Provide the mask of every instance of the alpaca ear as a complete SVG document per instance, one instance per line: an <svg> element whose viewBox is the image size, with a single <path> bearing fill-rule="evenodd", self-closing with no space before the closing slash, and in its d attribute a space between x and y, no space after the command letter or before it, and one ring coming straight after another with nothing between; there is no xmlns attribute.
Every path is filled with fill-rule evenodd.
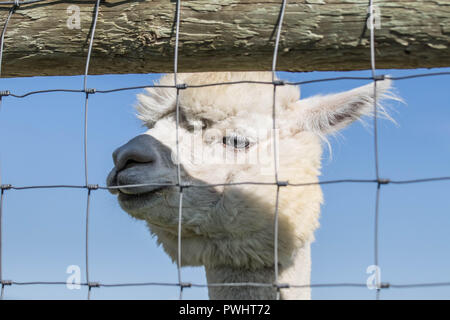
<svg viewBox="0 0 450 320"><path fill-rule="evenodd" d="M344 92L322 96L315 96L297 101L294 106L295 112L300 112L297 122L301 130L314 132L321 135L326 135L337 131L345 127L362 116L373 114L374 92L374 84L372 83L367 85ZM378 109L381 115L389 117L382 106L378 105L382 99L389 98L393 98L388 91L391 86L391 80L387 79L382 81L377 81L376 86Z"/></svg>

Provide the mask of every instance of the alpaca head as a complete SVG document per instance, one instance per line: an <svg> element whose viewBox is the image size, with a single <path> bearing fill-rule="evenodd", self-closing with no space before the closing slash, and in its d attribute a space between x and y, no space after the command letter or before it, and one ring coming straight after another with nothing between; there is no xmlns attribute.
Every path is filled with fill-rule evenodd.
<svg viewBox="0 0 450 320"><path fill-rule="evenodd" d="M241 184L183 188L182 211L182 265L204 265L208 267L229 267L254 269L273 266L274 218L277 187L274 183L275 162L278 163L278 180L293 183L317 182L320 171L321 150L323 138L343 128L363 115L370 114L373 107L373 84L341 93L300 100L298 87L285 85L276 87L275 112L276 128L273 132L273 85L247 83L196 88L190 87L200 84L247 80L272 82L271 73L250 72L246 73L214 73L180 74L177 82L187 84L188 88L179 91L179 151L176 142L176 88L152 88L138 96L138 116L148 128L146 132L116 150L113 155L115 167L108 176L108 186L119 187L111 191L117 195L121 207L132 216L146 221L150 230L173 260L177 259L179 187L167 187L155 185L178 183L177 160L180 164L181 184L188 185L228 184L253 181L267 184ZM307 241L312 241L314 231L317 227L322 195L318 184L300 187L286 186L279 188L279 263L282 268L291 264L296 251ZM377 82L377 93L380 100L391 85L388 80ZM166 75L160 81L159 85L173 85L173 75ZM155 184L151 185L121 188L120 185ZM277 150L274 154L274 139Z"/></svg>

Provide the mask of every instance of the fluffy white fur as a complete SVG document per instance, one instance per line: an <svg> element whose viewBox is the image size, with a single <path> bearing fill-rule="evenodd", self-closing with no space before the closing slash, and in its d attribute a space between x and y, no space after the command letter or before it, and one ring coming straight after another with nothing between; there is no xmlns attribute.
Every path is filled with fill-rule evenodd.
<svg viewBox="0 0 450 320"><path fill-rule="evenodd" d="M182 236L182 266L205 266L208 283L237 282L261 282L270 283L274 281L274 220L276 187L264 185L239 185L204 188L188 188L184 190ZM274 182L274 158L268 154L257 163L221 164L192 159L192 141L200 142L204 155L250 158L258 150L271 150L272 134L262 137L255 135L255 131L266 130L271 133L273 86L269 85L239 84L201 88L190 88L180 91L181 124L179 134L183 181L211 184L249 181ZM300 100L299 87L279 86L276 91L277 142L279 150L279 179L294 183L317 182L321 166L322 138L341 129L362 116L370 114L373 107L373 83L342 93ZM318 227L322 194L319 184L301 187L281 187L279 198L279 282L303 285L310 284L310 243L314 241L314 232ZM178 190L174 188L165 188L149 198L142 196L120 201L121 207L133 216L146 221L151 232L173 260L177 261ZM137 115L150 129L146 132L176 153L175 116L176 89L152 88L138 96ZM248 80L271 81L271 74L266 72L250 72L244 73L213 73L179 74L178 82L190 85L229 81ZM271 288L239 287L214 287L209 290L211 299L273 299L276 291ZM222 138L231 132L247 137L253 143L247 150L237 150L223 144ZM282 289L282 299L310 299L310 288L298 289ZM141 183L176 182L176 169L171 170L153 181L135 181ZM378 99L383 98L390 87L390 80L377 82ZM163 85L173 85L173 75L166 75L158 82ZM266 167L263 171L261 163Z"/></svg>

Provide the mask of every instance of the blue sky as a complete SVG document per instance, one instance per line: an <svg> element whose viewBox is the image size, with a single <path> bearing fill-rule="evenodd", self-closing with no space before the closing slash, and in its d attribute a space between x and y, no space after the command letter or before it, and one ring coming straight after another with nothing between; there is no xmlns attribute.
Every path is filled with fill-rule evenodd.
<svg viewBox="0 0 450 320"><path fill-rule="evenodd" d="M20 99L5 97L0 112L0 154L1 182L15 185L84 184L83 149L84 98L82 93L48 93ZM63 189L6 191L4 206L3 235L3 278L18 281L65 281L68 276L65 269L70 265L79 265L84 275L84 231L86 190ZM450 196L450 181L408 185L388 185L382 187L380 211L380 263L382 280L398 284L422 282L450 281ZM450 175L450 76L412 79L394 82L397 91L406 104L391 103L391 111L398 125L382 120L379 126L380 171L383 178L408 179ZM321 225L312 248L312 283L367 282L366 268L373 263L373 248L375 184L337 184L323 186L325 202L322 208ZM151 237L144 223L133 219L120 209L114 196L103 190L93 191L91 214L90 245L90 280L105 283L136 282L177 282L177 269ZM91 95L89 114L89 182L104 185L106 176L113 165L111 155L114 149L144 130L134 115L135 96L140 90ZM324 154L322 180L349 178L374 178L373 133L357 122L331 140L333 155ZM93 288L92 299L175 299L179 296L177 287L162 287ZM79 77L45 77L0 79L0 87L17 93L50 88L81 88L83 78ZM14 286L5 288L6 297L12 299L85 299L87 289L69 290L63 286ZM148 84L160 75L105 75L88 77L88 87L101 89ZM450 287L383 290L381 297L385 299L450 299ZM365 288L317 288L312 291L313 299L373 299L374 292ZM302 96L341 91L365 84L367 81L346 80L302 85ZM280 73L281 78L294 81L340 76L370 76L370 71L344 72ZM183 281L206 283L203 268L183 268ZM396 76L422 72L450 71L448 68L429 70L378 70L379 74L387 73ZM201 287L185 290L185 298L207 299L207 291Z"/></svg>

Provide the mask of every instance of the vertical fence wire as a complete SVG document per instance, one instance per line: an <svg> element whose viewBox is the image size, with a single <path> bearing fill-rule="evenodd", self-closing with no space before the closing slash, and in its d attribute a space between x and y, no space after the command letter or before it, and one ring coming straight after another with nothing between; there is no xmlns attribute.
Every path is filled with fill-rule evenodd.
<svg viewBox="0 0 450 320"><path fill-rule="evenodd" d="M91 300L91 288L96 285L90 282L89 265L89 220L90 214L91 192L96 187L89 185L88 166L88 109L89 95L96 92L87 88L87 80L95 32L97 23L100 4L101 0L97 0L95 5L93 22L87 56L83 81L83 88L85 93L84 116L84 137L83 141L84 145L84 158L85 180L85 185L87 189L86 207L85 238L85 275L88 286L87 300Z"/></svg>
<svg viewBox="0 0 450 320"><path fill-rule="evenodd" d="M379 265L379 211L381 184L377 182L376 191L375 207L374 226L374 256L375 272L376 290L376 294L375 296L376 300L380 300L381 288L380 270Z"/></svg>
<svg viewBox="0 0 450 320"><path fill-rule="evenodd" d="M176 5L176 26L174 60L174 84L176 88L176 139L177 181L179 192L178 221L177 246L177 271L179 287L179 300L183 300L183 293L184 285L182 281L181 269L182 265L181 261L182 257L182 242L181 238L182 226L182 219L183 193L183 189L181 177L181 164L179 140L180 111L179 98L180 92L180 88L178 82L177 76L178 72L178 63L179 41L179 31L181 8L181 0L177 0Z"/></svg>
<svg viewBox="0 0 450 320"><path fill-rule="evenodd" d="M276 68L278 52L282 26L284 18L287 0L283 0L281 6L277 28L277 32L275 42L273 54L272 65L272 70L271 68L272 74L272 81L274 82L276 79Z"/></svg>
<svg viewBox="0 0 450 320"><path fill-rule="evenodd" d="M286 6L286 0L282 1L278 22L276 38L274 47L271 72L272 72L273 91L272 116L272 141L273 149L274 175L276 186L275 210L274 215L274 284L276 288L276 300L279 300L281 296L280 293L279 277L278 237L279 228L278 224L279 216L279 205L280 185L278 177L278 149L277 140L278 138L277 133L276 110L276 90L277 86L276 79L276 68L280 37Z"/></svg>
<svg viewBox="0 0 450 320"><path fill-rule="evenodd" d="M369 19L370 41L370 54L371 70L373 81L373 112L374 156L375 173L377 182L375 207L374 224L374 263L376 268L375 270L376 292L376 300L380 299L381 288L379 266L379 211L380 191L381 183L380 185L379 164L378 128L377 92L377 79L375 61L376 61L375 52L375 21L373 0L370 0L369 5Z"/></svg>

